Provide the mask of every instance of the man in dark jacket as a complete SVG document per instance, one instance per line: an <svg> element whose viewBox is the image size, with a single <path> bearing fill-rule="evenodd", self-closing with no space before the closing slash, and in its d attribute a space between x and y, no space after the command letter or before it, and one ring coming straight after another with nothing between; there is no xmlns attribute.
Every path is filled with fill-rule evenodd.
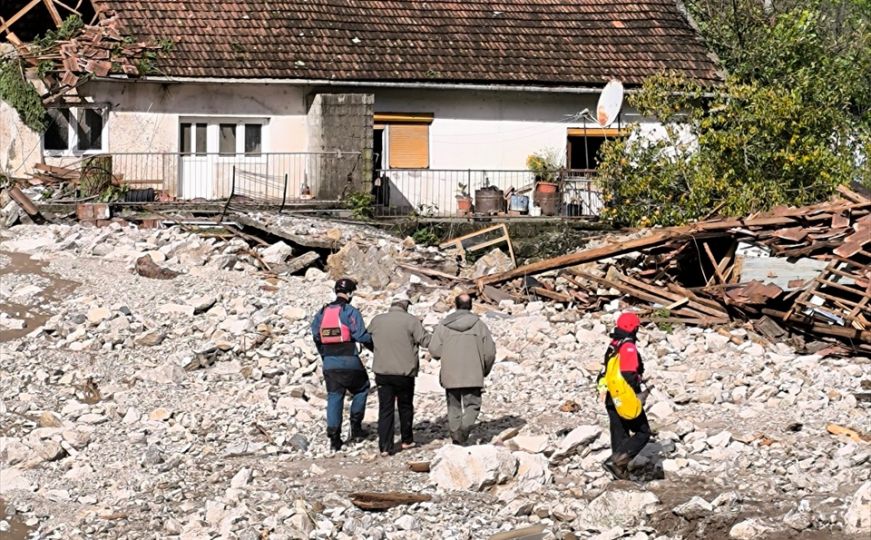
<svg viewBox="0 0 871 540"><path fill-rule="evenodd" d="M347 391L352 395L350 410L350 439L365 438L368 434L363 430L362 425L367 397L370 387L368 375L358 353L358 343L371 348L372 338L365 326L361 313L350 304L353 294L356 289L356 282L349 278L341 278L335 283L336 300L323 307L315 316L311 326L312 335L319 353L323 360L323 372L328 394L327 405L327 432L331 447L335 451L340 450L342 445L341 432L344 398Z"/></svg>
<svg viewBox="0 0 871 540"><path fill-rule="evenodd" d="M387 313L379 314L370 322L369 331L372 336L374 347L373 369L378 392L379 406L378 428L379 446L382 455L394 454L394 418L395 410L398 406L401 441L402 449L413 447L413 404L415 381L419 368L419 346L428 346L431 336L423 327L419 319L408 313L409 299L403 296L397 296L393 301Z"/></svg>
<svg viewBox="0 0 871 540"><path fill-rule="evenodd" d="M472 302L470 295L462 294L455 299L456 310L445 318L434 330L429 347L430 354L433 358L441 361L440 378L441 385L446 389L448 422L453 442L462 445L466 443L480 411L482 389L485 377L489 375L496 359L496 347L489 329L479 317L471 312Z"/></svg>
<svg viewBox="0 0 871 540"><path fill-rule="evenodd" d="M601 400L604 399L607 413L609 417L612 453L602 466L618 479L628 479L627 465L644 447L650 439L651 431L645 412L642 410L639 416L631 420L623 419L618 413L603 381L609 359L619 354L620 368L622 376L637 394L641 394L641 386L644 369L642 360L636 344L640 320L636 314L627 311L619 316L611 336L612 340L605 354L605 367L599 375L597 382Z"/></svg>

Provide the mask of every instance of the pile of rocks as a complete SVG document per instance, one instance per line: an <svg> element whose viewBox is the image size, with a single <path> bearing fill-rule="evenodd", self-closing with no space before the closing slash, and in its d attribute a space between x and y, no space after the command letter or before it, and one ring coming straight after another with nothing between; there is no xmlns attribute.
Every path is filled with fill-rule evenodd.
<svg viewBox="0 0 871 540"><path fill-rule="evenodd" d="M19 226L3 233L0 251L28 252L48 263L46 271L79 284L74 293L52 299L35 290L17 293L18 301L38 304L52 315L26 336L2 343L0 402L0 496L46 538L137 538L154 535L187 538L479 538L539 524L544 538L758 538L808 534L861 537L871 531L871 449L867 442L830 435L825 428L831 423L871 432L867 405L854 395L871 379L871 362L866 358L830 358L799 354L783 344L769 343L739 325L712 330L643 328L639 344L652 390L646 406L657 436L631 464L633 482L614 482L600 467L611 450L606 416L595 398L594 382L619 304L593 315L539 302L477 307L496 338L499 357L486 387L481 421L468 448L449 445L437 364L423 352L416 402L416 448L388 458L377 457L375 441L353 444L337 455L328 451L323 422L326 395L309 329L310 315L332 298L331 277L318 269L279 278L261 273L245 241L205 239L178 229L143 231L125 227ZM431 328L449 308L453 291L397 271L383 290L364 285L354 299L367 320L386 308L394 288L414 285L417 301L411 308ZM423 492L434 499L375 514L354 507L347 494L356 491ZM130 270L135 259L145 253L180 276L166 281L143 278ZM365 246L391 256L423 256L425 251L388 238L371 238ZM4 294L28 285L28 273L4 282ZM429 475L408 470L408 461L429 461ZM375 422L377 399L367 406L366 423ZM281 247L257 255L281 257ZM34 287L46 289L52 284L34 279Z"/></svg>

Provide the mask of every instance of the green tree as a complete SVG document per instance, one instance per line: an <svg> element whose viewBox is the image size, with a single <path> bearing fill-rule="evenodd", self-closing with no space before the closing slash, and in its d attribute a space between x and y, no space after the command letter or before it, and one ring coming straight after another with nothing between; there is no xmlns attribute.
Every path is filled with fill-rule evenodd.
<svg viewBox="0 0 871 540"><path fill-rule="evenodd" d="M663 124L661 137L650 141L641 136L640 126L635 126L628 138L609 142L602 150L601 183L609 204L605 214L622 224L677 224L702 217L715 209L734 215L766 209L779 204L807 204L827 198L839 184L852 181L871 182L871 165L863 156L871 155L871 46L867 1L797 2L776 12L753 0L697 0L688 4L702 33L729 72L723 85L707 89L668 74L652 77L630 101L643 116L658 118Z"/></svg>

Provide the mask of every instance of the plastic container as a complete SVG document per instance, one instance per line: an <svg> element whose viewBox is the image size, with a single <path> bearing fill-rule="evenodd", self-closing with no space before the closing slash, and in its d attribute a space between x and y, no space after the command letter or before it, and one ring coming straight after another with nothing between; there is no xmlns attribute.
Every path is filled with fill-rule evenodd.
<svg viewBox="0 0 871 540"><path fill-rule="evenodd" d="M522 213L527 213L529 206L529 197L520 195L511 195L509 202L509 210Z"/></svg>

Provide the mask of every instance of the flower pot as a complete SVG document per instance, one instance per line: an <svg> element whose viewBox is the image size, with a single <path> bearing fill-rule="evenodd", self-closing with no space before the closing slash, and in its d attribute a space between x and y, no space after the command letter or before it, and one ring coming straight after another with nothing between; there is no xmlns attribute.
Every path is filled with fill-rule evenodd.
<svg viewBox="0 0 871 540"><path fill-rule="evenodd" d="M536 184L536 191L542 193L554 193L558 190L558 185L557 183L541 181Z"/></svg>
<svg viewBox="0 0 871 540"><path fill-rule="evenodd" d="M463 215L470 214L472 210L472 201L471 197L461 197L459 196L456 198L457 202L458 214Z"/></svg>

